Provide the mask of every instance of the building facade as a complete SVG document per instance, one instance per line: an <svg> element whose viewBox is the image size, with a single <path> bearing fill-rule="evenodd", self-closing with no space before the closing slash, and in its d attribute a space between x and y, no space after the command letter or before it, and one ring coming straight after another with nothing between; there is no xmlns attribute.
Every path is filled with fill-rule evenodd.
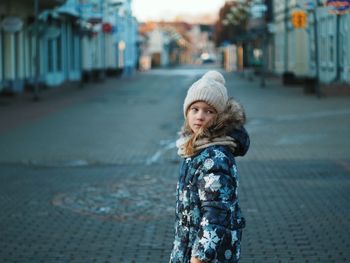
<svg viewBox="0 0 350 263"><path fill-rule="evenodd" d="M309 40L306 28L295 29L292 25L291 20L291 16L294 11L301 9L304 5L304 0L286 0L282 1L274 0L273 4L274 16L273 29L274 27L274 58L273 69L275 73L280 74L287 72L291 72L298 77L304 77L308 75L309 71Z"/></svg>
<svg viewBox="0 0 350 263"><path fill-rule="evenodd" d="M319 7L316 9L317 21L317 35L318 49L319 67L318 69L320 81L325 84L337 82L350 83L350 14L337 15L329 12L329 8L325 7ZM312 30L314 21L310 15L310 31L309 29L310 42L309 46L311 51L310 54L310 60L311 62L309 70L309 75L313 76L316 74L315 57L315 47L314 43L315 39L315 33L313 29Z"/></svg>
<svg viewBox="0 0 350 263"><path fill-rule="evenodd" d="M325 6L322 1L314 0L307 1L301 0L282 1L274 0L273 2L274 18L271 27L273 29L274 45L274 62L268 66L270 70L279 75L286 73L290 73L299 78L306 78L318 76L320 82L324 84L339 83L350 83L350 52L348 51L350 46L350 13L340 15L334 14L330 7ZM292 12L301 10L307 14L306 24L305 28L294 28L291 23L292 17Z"/></svg>
<svg viewBox="0 0 350 263"><path fill-rule="evenodd" d="M137 20L132 16L131 5L131 0L123 1L101 0L44 0L36 1L2 0L0 4L0 92L22 92L26 88L30 89L39 86L56 87L66 82L104 78L106 72L128 69L129 72L136 67L137 41ZM123 48L124 56L120 57L120 49ZM124 47L120 44L124 40Z"/></svg>
<svg viewBox="0 0 350 263"><path fill-rule="evenodd" d="M32 85L37 79L42 82L51 81L50 74L55 71L61 71L64 61L59 57L53 55L52 50L53 46L61 45L64 40L64 36L61 31L66 30L65 23L57 23L56 19L52 14L45 10L51 10L59 5L59 1L40 1L40 5L37 1L15 1L3 0L0 5L0 21L1 25L0 34L0 90L6 90L17 92L23 91L24 87L28 85ZM37 19L33 14L37 13Z"/></svg>

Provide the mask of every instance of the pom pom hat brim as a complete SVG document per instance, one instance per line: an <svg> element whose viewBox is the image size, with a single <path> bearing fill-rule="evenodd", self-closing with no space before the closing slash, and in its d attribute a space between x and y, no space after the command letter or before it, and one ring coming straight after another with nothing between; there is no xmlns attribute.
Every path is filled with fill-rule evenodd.
<svg viewBox="0 0 350 263"><path fill-rule="evenodd" d="M198 101L203 101L210 105L210 106L214 107L218 114L222 113L225 109L227 104L228 98L227 90L225 86L225 80L221 73L217 71L211 70L205 74L198 80L188 89L186 98L185 98L183 107L185 119L186 117L187 111L191 104Z"/></svg>

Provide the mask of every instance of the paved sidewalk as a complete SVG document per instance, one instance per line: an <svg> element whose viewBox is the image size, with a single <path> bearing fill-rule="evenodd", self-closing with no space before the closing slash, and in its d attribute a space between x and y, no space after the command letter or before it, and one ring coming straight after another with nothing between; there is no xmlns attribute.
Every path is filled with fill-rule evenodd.
<svg viewBox="0 0 350 263"><path fill-rule="evenodd" d="M182 123L182 103L188 86L207 69L187 67L170 70L155 70L137 75L128 79L109 79L103 83L91 84L84 89L65 90L34 104L17 101L0 107L0 206L0 262L43 262L47 263L132 262L158 263L168 262L173 236L175 190L179 163L174 143L178 129ZM237 159L240 173L240 191L241 205L247 221L243 236L241 263L338 262L350 262L350 140L350 108L349 97L318 98L304 95L301 89L282 87L278 81L269 79L265 88L260 88L258 80L249 81L235 74L225 73L229 92L244 105L248 118L247 128L251 136L251 149L245 157Z"/></svg>
<svg viewBox="0 0 350 263"><path fill-rule="evenodd" d="M103 91L113 88L113 83L115 83L115 79L109 78L103 82L85 83L72 83L66 84L60 87L42 90L39 93L39 100L34 100L33 92L27 91L21 94L7 95L0 95L0 120L2 124L0 127L0 133L2 132L9 131L13 129L37 120L51 114L80 101L97 96ZM119 81L124 82L121 78Z"/></svg>

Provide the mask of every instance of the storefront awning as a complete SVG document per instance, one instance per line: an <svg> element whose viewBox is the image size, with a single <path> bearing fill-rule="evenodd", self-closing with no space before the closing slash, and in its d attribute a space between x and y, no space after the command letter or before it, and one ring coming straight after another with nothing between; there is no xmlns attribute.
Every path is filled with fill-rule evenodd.
<svg viewBox="0 0 350 263"><path fill-rule="evenodd" d="M31 0L21 1L5 0L1 0L1 5L6 8L5 9L5 10L9 8L15 8L15 10L20 9L26 9L33 10L34 12L35 6L37 3L39 7L39 12L43 11L44 10L53 9L62 5L66 3L67 0ZM3 10L0 10L0 14L2 14ZM14 14L15 15L16 11Z"/></svg>
<svg viewBox="0 0 350 263"><path fill-rule="evenodd" d="M75 3L75 2L68 0L66 3L57 8L56 9L56 10L58 13L70 16L76 17L80 17L82 15L79 12L78 7Z"/></svg>
<svg viewBox="0 0 350 263"><path fill-rule="evenodd" d="M78 11L71 9L63 7L61 9L61 7L56 10L56 11L61 14L75 17L79 17L80 15Z"/></svg>
<svg viewBox="0 0 350 263"><path fill-rule="evenodd" d="M34 7L35 1L38 1L39 5L39 7L41 10L44 9L51 9L56 7L59 6L63 5L66 1L67 0L31 0L31 1L33 4Z"/></svg>

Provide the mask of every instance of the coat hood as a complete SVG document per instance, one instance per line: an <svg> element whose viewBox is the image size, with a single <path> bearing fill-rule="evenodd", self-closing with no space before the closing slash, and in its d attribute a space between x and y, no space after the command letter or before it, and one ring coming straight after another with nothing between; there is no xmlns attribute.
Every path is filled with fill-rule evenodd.
<svg viewBox="0 0 350 263"><path fill-rule="evenodd" d="M213 137L218 137L225 136L231 134L234 130L239 129L245 124L246 118L245 113L243 108L236 100L230 99L227 103L225 110L220 114L218 116L216 120L203 134L206 137L212 138Z"/></svg>
<svg viewBox="0 0 350 263"><path fill-rule="evenodd" d="M226 108L223 113L219 115L215 123L206 130L204 131L203 136L211 139L219 137L228 136L234 139L236 145L234 153L234 156L244 156L248 150L250 145L250 139L248 133L244 127L246 121L246 117L245 112L241 104L234 100L235 99L230 99L227 104Z"/></svg>

